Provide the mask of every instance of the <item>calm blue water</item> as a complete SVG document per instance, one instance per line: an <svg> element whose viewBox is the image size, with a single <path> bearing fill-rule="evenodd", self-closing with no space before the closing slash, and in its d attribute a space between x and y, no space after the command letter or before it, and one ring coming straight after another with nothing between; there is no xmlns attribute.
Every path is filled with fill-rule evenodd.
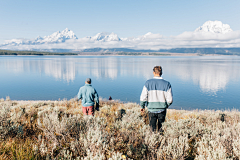
<svg viewBox="0 0 240 160"><path fill-rule="evenodd" d="M96 88L101 98L108 98L110 95L114 99L139 103L139 98L144 84L146 80L153 77L152 72L152 68L156 65L161 65L163 69L163 78L171 83L174 96L174 102L171 108L180 109L180 108L187 109L240 109L240 57L231 56L199 57L174 57L166 56L162 57L126 56L44 56L0 56L0 98L8 96L14 100L56 100L65 98L70 99L75 97L79 89L84 83L85 79L89 77L92 78L92 85Z"/></svg>

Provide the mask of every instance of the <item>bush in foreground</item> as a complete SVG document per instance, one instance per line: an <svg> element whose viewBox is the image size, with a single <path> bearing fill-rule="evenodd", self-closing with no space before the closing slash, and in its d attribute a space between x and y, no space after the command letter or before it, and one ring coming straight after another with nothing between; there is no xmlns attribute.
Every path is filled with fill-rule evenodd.
<svg viewBox="0 0 240 160"><path fill-rule="evenodd" d="M139 105L131 103L124 104L116 102L101 102L100 107L100 111L95 113L95 117L83 116L80 102L72 100L68 101L43 101L39 102L25 101L13 101L9 100L0 100L0 159L93 159L107 159L111 160L120 159L217 159L240 159L240 112L236 111L200 111L196 110L192 111L178 110L168 110L166 121L163 125L164 134L154 133L149 130L147 113L141 114Z"/></svg>

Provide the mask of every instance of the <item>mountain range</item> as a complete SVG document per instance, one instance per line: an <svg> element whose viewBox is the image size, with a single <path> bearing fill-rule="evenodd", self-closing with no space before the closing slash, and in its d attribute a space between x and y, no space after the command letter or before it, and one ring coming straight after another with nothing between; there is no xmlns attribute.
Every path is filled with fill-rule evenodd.
<svg viewBox="0 0 240 160"><path fill-rule="evenodd" d="M37 38L33 39L17 39L7 40L6 43L2 44L2 46L6 46L9 45L13 46L26 45L33 45L48 44L59 43L63 43L68 40L77 40L78 38L73 31L67 28L60 32L60 31L55 32L52 34L51 35L42 37L38 36ZM117 34L113 33L101 32L103 33L99 33L94 36L90 37L85 37L85 40L92 41L100 41L104 42L111 41L121 41Z"/></svg>
<svg viewBox="0 0 240 160"><path fill-rule="evenodd" d="M18 39L6 40L4 44L0 44L0 49L17 50L24 50L47 51L59 51L64 50L77 52L78 51L82 52L91 51L95 52L98 51L107 51L111 50L118 51L126 50L133 51L170 51L175 49L175 51L179 51L179 48L240 48L240 31L233 31L228 24L224 24L220 21L206 21L203 25L197 28L193 31L184 32L180 35L167 37L160 34L156 34L149 32L144 35L136 37L126 38L120 38L117 34L104 32L98 33L94 36L89 36L81 38L78 38L75 33L67 28L62 31L58 31L48 36L43 37L39 36L34 39Z"/></svg>

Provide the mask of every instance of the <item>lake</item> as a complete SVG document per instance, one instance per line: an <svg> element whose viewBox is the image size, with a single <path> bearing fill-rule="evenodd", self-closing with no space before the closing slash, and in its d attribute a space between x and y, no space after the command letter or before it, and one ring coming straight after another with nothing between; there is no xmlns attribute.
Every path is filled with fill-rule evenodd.
<svg viewBox="0 0 240 160"><path fill-rule="evenodd" d="M9 95L12 100L47 100L70 99L76 96L80 87L84 84L86 78L91 78L93 87L96 89L100 97L107 100L110 95L113 99L125 102L134 102L138 103L143 86L146 80L153 77L152 68L157 65L161 65L163 69L163 78L171 83L173 92L174 102L170 108L179 109L240 109L240 57L234 56L202 56L182 57L160 56L0 56L0 98L4 98Z"/></svg>

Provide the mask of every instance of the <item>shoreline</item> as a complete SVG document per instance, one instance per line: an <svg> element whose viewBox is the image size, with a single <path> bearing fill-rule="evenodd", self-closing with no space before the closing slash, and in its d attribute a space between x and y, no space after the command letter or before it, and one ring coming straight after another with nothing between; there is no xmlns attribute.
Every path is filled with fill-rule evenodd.
<svg viewBox="0 0 240 160"><path fill-rule="evenodd" d="M74 56L88 56L92 57L96 56L107 57L113 56L111 57L121 57L125 56L134 57L166 57L170 56L175 57L204 57L208 56L206 57L217 56L232 56L236 57L240 55L232 55L216 54L205 54L189 53L167 53L165 54L149 55L144 55L146 54L140 55L119 55L111 54L107 55L95 54L96 55L88 54L83 54L69 55L65 54L61 55L58 54L54 55L55 54L51 55L0 55L0 56L5 57L3 56L18 57L37 56L41 56L39 57L44 56L71 56L69 57Z"/></svg>

